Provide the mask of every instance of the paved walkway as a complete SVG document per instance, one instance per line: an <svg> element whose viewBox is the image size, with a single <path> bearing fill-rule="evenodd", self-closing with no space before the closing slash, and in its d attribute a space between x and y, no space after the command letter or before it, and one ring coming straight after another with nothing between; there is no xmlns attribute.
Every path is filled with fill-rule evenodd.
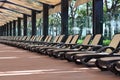
<svg viewBox="0 0 120 80"><path fill-rule="evenodd" d="M53 58L49 58L48 56L41 55L35 54L37 53L27 51L12 47L0 44L0 80L120 80L120 77L116 76L110 72L102 72L100 71L96 68L88 68L81 65L77 65L73 63L65 61L66 60L58 60Z"/></svg>

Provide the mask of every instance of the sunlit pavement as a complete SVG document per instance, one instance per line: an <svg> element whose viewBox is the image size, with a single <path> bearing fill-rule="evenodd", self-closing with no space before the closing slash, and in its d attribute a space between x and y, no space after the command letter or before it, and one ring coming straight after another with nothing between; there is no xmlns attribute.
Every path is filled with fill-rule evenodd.
<svg viewBox="0 0 120 80"><path fill-rule="evenodd" d="M77 65L73 63L65 61L66 60L59 60L52 58L51 58L47 56L41 55L35 54L37 53L27 51L12 47L0 44L0 80L119 80L120 78L120 77L116 76L110 72L109 71L103 72L94 67L95 68L88 68L81 65Z"/></svg>

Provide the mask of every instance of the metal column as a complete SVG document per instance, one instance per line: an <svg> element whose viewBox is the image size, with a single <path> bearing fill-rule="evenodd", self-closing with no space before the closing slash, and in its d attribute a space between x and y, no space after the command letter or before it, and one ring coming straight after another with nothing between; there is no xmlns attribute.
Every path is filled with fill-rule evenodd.
<svg viewBox="0 0 120 80"><path fill-rule="evenodd" d="M103 34L103 0L93 0L93 32L94 36L96 34Z"/></svg>
<svg viewBox="0 0 120 80"><path fill-rule="evenodd" d="M12 36L12 22L10 22L10 36Z"/></svg>
<svg viewBox="0 0 120 80"><path fill-rule="evenodd" d="M16 21L14 19L13 24L13 36L16 36Z"/></svg>
<svg viewBox="0 0 120 80"><path fill-rule="evenodd" d="M24 30L24 36L27 36L27 15L24 14L23 16L24 16L23 20Z"/></svg>
<svg viewBox="0 0 120 80"><path fill-rule="evenodd" d="M67 36L68 36L68 0L61 0L61 34L63 34Z"/></svg>
<svg viewBox="0 0 120 80"><path fill-rule="evenodd" d="M8 22L6 28L7 26L7 36L9 36L9 25Z"/></svg>
<svg viewBox="0 0 120 80"><path fill-rule="evenodd" d="M32 10L32 37L34 34L35 36L37 32L36 21L36 11Z"/></svg>
<svg viewBox="0 0 120 80"><path fill-rule="evenodd" d="M43 31L44 39L48 34L48 26L49 22L48 17L49 11L48 13L49 8L48 10L48 6L49 5L45 4L43 6Z"/></svg>
<svg viewBox="0 0 120 80"><path fill-rule="evenodd" d="M18 18L18 36L21 36L21 18Z"/></svg>
<svg viewBox="0 0 120 80"><path fill-rule="evenodd" d="M93 0L93 35L98 34L103 34L103 0ZM102 44L102 40L104 39L101 39L100 44Z"/></svg>

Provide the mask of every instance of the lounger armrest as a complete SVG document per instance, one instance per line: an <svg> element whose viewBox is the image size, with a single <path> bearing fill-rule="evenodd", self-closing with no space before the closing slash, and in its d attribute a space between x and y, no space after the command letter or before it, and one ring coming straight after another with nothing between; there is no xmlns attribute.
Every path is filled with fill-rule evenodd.
<svg viewBox="0 0 120 80"><path fill-rule="evenodd" d="M84 45L80 44L74 44L76 45L72 46L72 49L79 48L79 47Z"/></svg>
<svg viewBox="0 0 120 80"><path fill-rule="evenodd" d="M51 44L54 45L60 44L56 42L55 42Z"/></svg>
<svg viewBox="0 0 120 80"><path fill-rule="evenodd" d="M64 44L68 46L75 45L77 44L74 44L70 43L68 44Z"/></svg>
<svg viewBox="0 0 120 80"><path fill-rule="evenodd" d="M103 47L102 45L93 45L91 49L88 50L90 51L95 51Z"/></svg>
<svg viewBox="0 0 120 80"><path fill-rule="evenodd" d="M45 42L40 42L38 41L37 44L39 45L47 43Z"/></svg>
<svg viewBox="0 0 120 80"><path fill-rule="evenodd" d="M116 49L115 48L108 46L104 46L106 47L103 47L97 50L96 52L99 53L104 51L108 49L111 49L112 51Z"/></svg>
<svg viewBox="0 0 120 80"><path fill-rule="evenodd" d="M79 48L80 51L83 51L89 48L91 46L89 45L77 45L72 49Z"/></svg>
<svg viewBox="0 0 120 80"><path fill-rule="evenodd" d="M101 45L84 45L82 46L91 47L101 47Z"/></svg>
<svg viewBox="0 0 120 80"><path fill-rule="evenodd" d="M77 44L70 44L72 43L68 44L69 47L70 45L70 49L73 49L71 48Z"/></svg>
<svg viewBox="0 0 120 80"><path fill-rule="evenodd" d="M58 47L59 47L65 43L60 43L56 42L52 44L51 45L51 46Z"/></svg>
<svg viewBox="0 0 120 80"><path fill-rule="evenodd" d="M115 53L112 55L109 56L115 57L118 56L116 57L120 57L120 54L116 53Z"/></svg>
<svg viewBox="0 0 120 80"><path fill-rule="evenodd" d="M118 48L112 51L113 52L109 54L112 55L117 54L118 55L119 50L120 52L120 47L118 47Z"/></svg>
<svg viewBox="0 0 120 80"><path fill-rule="evenodd" d="M71 47L77 44L75 44L69 43L64 45L67 47L73 48Z"/></svg>
<svg viewBox="0 0 120 80"><path fill-rule="evenodd" d="M33 44L35 44L39 43L39 41L32 41Z"/></svg>
<svg viewBox="0 0 120 80"><path fill-rule="evenodd" d="M46 42L43 41L35 41L36 44L42 44Z"/></svg>
<svg viewBox="0 0 120 80"><path fill-rule="evenodd" d="M61 43L56 43L56 47L61 47L65 45L62 41Z"/></svg>
<svg viewBox="0 0 120 80"><path fill-rule="evenodd" d="M50 42L45 44L47 46L53 46L59 44L56 42Z"/></svg>
<svg viewBox="0 0 120 80"><path fill-rule="evenodd" d="M80 45L83 47L80 49L84 50L88 49L90 47L94 47L96 45Z"/></svg>
<svg viewBox="0 0 120 80"><path fill-rule="evenodd" d="M58 45L64 45L64 43L62 42L58 43L56 44Z"/></svg>
<svg viewBox="0 0 120 80"><path fill-rule="evenodd" d="M80 46L85 47L92 47L96 45L78 45L80 48Z"/></svg>

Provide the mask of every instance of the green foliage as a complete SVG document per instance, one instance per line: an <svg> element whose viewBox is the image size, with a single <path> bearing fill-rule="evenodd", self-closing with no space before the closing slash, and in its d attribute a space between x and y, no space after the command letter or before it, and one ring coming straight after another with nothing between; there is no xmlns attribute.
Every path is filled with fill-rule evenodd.
<svg viewBox="0 0 120 80"><path fill-rule="evenodd" d="M83 40L80 40L80 38L77 42L77 44L82 44Z"/></svg>
<svg viewBox="0 0 120 80"><path fill-rule="evenodd" d="M108 46L109 45L111 40L103 40L103 46Z"/></svg>
<svg viewBox="0 0 120 80"><path fill-rule="evenodd" d="M111 40L105 39L107 40L103 40L103 46L108 46L109 45ZM77 44L82 44L83 40L79 39L77 42Z"/></svg>

